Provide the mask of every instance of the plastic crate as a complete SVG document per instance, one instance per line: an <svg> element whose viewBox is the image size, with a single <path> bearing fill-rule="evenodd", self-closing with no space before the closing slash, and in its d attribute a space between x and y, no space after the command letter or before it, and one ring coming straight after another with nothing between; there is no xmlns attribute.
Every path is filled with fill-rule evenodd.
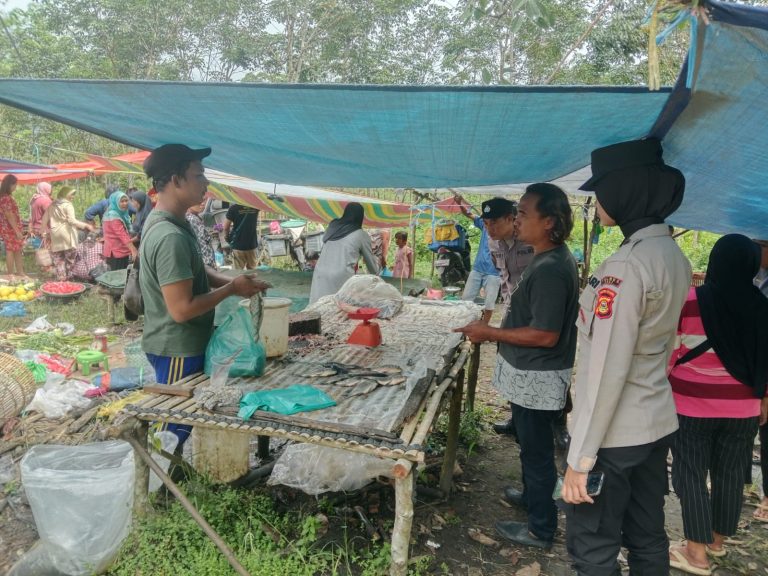
<svg viewBox="0 0 768 576"><path fill-rule="evenodd" d="M287 235L266 235L265 240L267 245L267 249L270 257L274 257L287 256L289 252L288 237Z"/></svg>

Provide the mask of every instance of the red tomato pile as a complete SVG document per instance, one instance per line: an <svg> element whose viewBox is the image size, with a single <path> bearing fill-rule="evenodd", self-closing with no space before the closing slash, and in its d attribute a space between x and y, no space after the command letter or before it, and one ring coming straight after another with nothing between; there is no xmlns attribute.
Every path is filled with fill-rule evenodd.
<svg viewBox="0 0 768 576"><path fill-rule="evenodd" d="M78 293L83 291L85 288L84 284L63 281L61 282L46 282L41 286L41 290L45 293L61 295L69 295Z"/></svg>

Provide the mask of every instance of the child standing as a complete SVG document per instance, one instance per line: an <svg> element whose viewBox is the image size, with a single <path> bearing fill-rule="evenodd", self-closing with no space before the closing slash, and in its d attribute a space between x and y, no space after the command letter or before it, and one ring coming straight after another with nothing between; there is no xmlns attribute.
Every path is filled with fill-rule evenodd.
<svg viewBox="0 0 768 576"><path fill-rule="evenodd" d="M414 252L407 244L408 233L401 231L395 234L395 242L397 246L395 257L395 262L392 273L393 277L406 278L412 278L414 270Z"/></svg>

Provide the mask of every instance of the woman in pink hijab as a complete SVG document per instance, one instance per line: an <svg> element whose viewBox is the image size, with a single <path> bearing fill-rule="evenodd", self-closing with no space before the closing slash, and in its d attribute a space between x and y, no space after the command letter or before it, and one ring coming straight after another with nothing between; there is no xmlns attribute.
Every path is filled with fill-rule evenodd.
<svg viewBox="0 0 768 576"><path fill-rule="evenodd" d="M41 237L40 225L43 215L52 202L51 193L52 191L51 184L46 182L41 182L37 184L37 190L30 201L30 215L28 232L30 236Z"/></svg>

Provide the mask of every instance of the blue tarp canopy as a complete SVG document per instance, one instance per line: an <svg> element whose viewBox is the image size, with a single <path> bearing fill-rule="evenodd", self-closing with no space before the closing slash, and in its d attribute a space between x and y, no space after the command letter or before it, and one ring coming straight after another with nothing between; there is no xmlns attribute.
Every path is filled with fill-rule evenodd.
<svg viewBox="0 0 768 576"><path fill-rule="evenodd" d="M666 162L682 170L686 178L686 192L682 207L668 220L675 225L724 233L739 232L755 237L768 239L768 9L711 1L709 8L711 25L698 27L698 47L694 68L696 72L692 89L685 88L687 63L671 96L651 134L663 138Z"/></svg>
<svg viewBox="0 0 768 576"><path fill-rule="evenodd" d="M180 83L136 81L1 80L0 101L142 149L150 149L169 141L214 148L206 164L218 170L267 182L300 185L356 187L437 187L502 184L558 177L588 164L590 149L618 141L643 137L651 129L669 93L650 93L646 88L606 87L442 87Z"/></svg>
<svg viewBox="0 0 768 576"><path fill-rule="evenodd" d="M682 169L689 183L682 208L669 220L675 225L721 232L739 231L756 236L768 237L768 203L764 201L768 166L768 49L768 10L708 1L710 24L699 26L693 89L685 87L686 69L674 91L651 92L643 88L611 87L446 87L176 83L136 81L0 80L0 102L146 150L171 141L214 148L207 166L265 182L314 186L451 188L507 185L565 177L589 164L589 152L596 147L653 134L663 138L667 163Z"/></svg>

